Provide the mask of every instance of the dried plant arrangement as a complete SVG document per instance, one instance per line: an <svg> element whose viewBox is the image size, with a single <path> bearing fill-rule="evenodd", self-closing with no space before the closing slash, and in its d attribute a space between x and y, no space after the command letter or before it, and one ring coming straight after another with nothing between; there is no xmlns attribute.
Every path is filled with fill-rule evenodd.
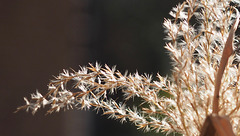
<svg viewBox="0 0 240 136"><path fill-rule="evenodd" d="M152 130L164 132L168 134L176 132L185 136L196 136L200 135L204 136L216 134L220 136L231 135L240 135L240 89L240 70L239 66L240 58L238 51L240 47L234 47L239 43L235 34L239 21L239 16L238 9L240 5L240 0L187 0L175 7L170 11L171 19L165 19L164 26L167 34L165 47L169 53L173 67L171 75L167 77L163 77L158 74L156 80L152 80L152 76L137 73L131 74L123 74L114 67L95 65L91 64L87 67L80 67L79 71L69 70L65 70L49 83L48 88L48 93L43 95L38 92L31 95L31 99L24 98L26 105L17 108L17 111L22 110L31 111L34 115L38 109L47 105L51 106L47 113L59 112L62 109L67 110L71 108L84 109L89 109L93 106L97 111L100 110L105 114L114 119L118 119L122 122L127 121L131 122L139 128L148 131ZM109 97L120 92L125 96L121 103ZM132 107L127 104L128 101L135 98L141 99L142 104L136 104ZM211 126L215 131L211 134L209 133ZM222 132L220 128L226 126ZM163 92L168 95L162 95Z"/></svg>

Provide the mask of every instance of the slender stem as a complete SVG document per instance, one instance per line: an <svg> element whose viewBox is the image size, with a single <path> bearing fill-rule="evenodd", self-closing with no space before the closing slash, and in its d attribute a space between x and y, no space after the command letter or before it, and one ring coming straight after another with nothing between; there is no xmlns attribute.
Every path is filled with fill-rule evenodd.
<svg viewBox="0 0 240 136"><path fill-rule="evenodd" d="M235 32L238 26L239 20L239 13L237 9L235 9L236 11L236 19L229 33L229 35L226 42L223 52L222 57L220 63L219 69L218 69L216 78L215 83L215 88L213 102L213 112L214 114L218 114L219 110L219 93L221 85L221 80L226 66L229 58L232 55L233 51L233 41Z"/></svg>

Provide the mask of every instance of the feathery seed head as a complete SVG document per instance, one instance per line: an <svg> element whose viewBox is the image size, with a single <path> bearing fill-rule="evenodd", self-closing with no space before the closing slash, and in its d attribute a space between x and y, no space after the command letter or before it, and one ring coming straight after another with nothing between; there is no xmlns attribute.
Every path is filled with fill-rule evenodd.
<svg viewBox="0 0 240 136"><path fill-rule="evenodd" d="M239 0L186 0L185 2L174 7L170 13L173 18L164 20L164 27L167 34L166 38L167 42L165 47L168 51L171 58L173 66L171 77L163 77L157 74L158 80L153 81L150 75L141 75L136 72L135 74L122 75L115 67L111 68L106 65L103 67L97 63L95 65L89 64L89 67L80 67L80 70L70 72L66 70L49 83L49 91L46 95L42 95L38 92L31 95L31 101L24 98L26 105L20 107L16 110L26 109L25 110L31 110L33 114L41 107L48 105L52 106L47 113L57 112L63 109L75 108L86 109L93 107L97 110L102 110L104 114L114 119L118 119L122 122L127 121L131 121L139 128L147 131L152 130L167 132L167 134L175 132L188 136L195 136L199 135L204 121L207 116L213 112L213 105L215 82L221 59L225 44L229 40L235 40L234 44L238 42L235 37L229 38L229 36L233 36L231 29L235 21L239 18L237 9L240 4ZM240 69L238 68L239 58L239 53L228 59L225 68L220 86L219 99L219 114L228 115L232 123L233 129L236 135L240 134L240 129L239 125L240 104L239 100L240 96L239 89ZM110 98L108 94L115 94L121 91L125 97L122 103L125 103L135 97L140 98L143 103L131 108L125 104L121 104ZM168 95L161 95L163 91ZM69 84L74 87L69 89ZM232 2L235 7L230 6Z"/></svg>

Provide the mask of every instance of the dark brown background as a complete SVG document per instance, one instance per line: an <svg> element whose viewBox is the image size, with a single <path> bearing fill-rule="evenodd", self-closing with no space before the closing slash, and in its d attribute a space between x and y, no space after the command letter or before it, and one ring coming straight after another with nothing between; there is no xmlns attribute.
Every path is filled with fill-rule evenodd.
<svg viewBox="0 0 240 136"><path fill-rule="evenodd" d="M116 65L123 73L126 69L133 73L137 70L141 73L145 72L154 75L158 72L162 75L166 75L170 70L169 60L163 48L164 44L163 38L164 35L162 25L164 17L169 17L168 13L173 6L177 5L179 0L0 0L0 102L0 136L107 136L160 135L149 133L144 134L129 123L122 125L116 121L106 119L106 116L96 115L95 112L85 111L69 111L43 116L46 110L42 109L33 116L29 113L22 111L14 115L13 113L16 107L24 104L23 97L29 97L37 88L41 93L46 93L48 81L53 78L52 75L56 75L64 69L73 68L78 70L78 65L86 65L90 62L98 61L102 64Z"/></svg>

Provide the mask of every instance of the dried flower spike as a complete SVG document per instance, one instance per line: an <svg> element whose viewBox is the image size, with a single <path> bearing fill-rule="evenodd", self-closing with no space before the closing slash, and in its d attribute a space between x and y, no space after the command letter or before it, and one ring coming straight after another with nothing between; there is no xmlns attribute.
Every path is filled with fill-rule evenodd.
<svg viewBox="0 0 240 136"><path fill-rule="evenodd" d="M238 0L186 0L185 2L174 7L170 13L173 18L165 20L163 24L167 34L166 39L167 43L165 47L169 53L173 65L172 74L168 77L164 77L157 75L157 80L152 80L151 76L137 73L133 74L123 74L117 71L115 67L111 68L106 65L102 67L97 62L94 66L90 63L88 67L82 67L77 71L71 71L65 70L49 83L48 89L48 93L44 95L38 93L31 95L31 99L24 98L26 105L17 108L17 111L22 110L32 111L34 115L38 109L47 105L51 105L47 113L59 112L62 109L66 110L74 108L83 109L88 109L92 107L97 110L102 110L104 114L114 119L118 119L122 122L129 121L133 123L140 129L148 131L152 130L165 132L166 134L173 133L178 133L187 136L196 136L200 135L205 119L214 113L220 116L227 115L234 134L240 136L240 116L240 89L239 85L240 81L240 69L237 64L232 62L240 62L239 55L232 55L232 44L238 42L234 35L238 25L239 19L238 10L240 3ZM109 93L113 95L121 91L125 99L121 102L117 102L109 97ZM132 106L127 105L128 100L138 97L143 103ZM161 95L163 91L169 95ZM234 7L229 6L234 5Z"/></svg>

